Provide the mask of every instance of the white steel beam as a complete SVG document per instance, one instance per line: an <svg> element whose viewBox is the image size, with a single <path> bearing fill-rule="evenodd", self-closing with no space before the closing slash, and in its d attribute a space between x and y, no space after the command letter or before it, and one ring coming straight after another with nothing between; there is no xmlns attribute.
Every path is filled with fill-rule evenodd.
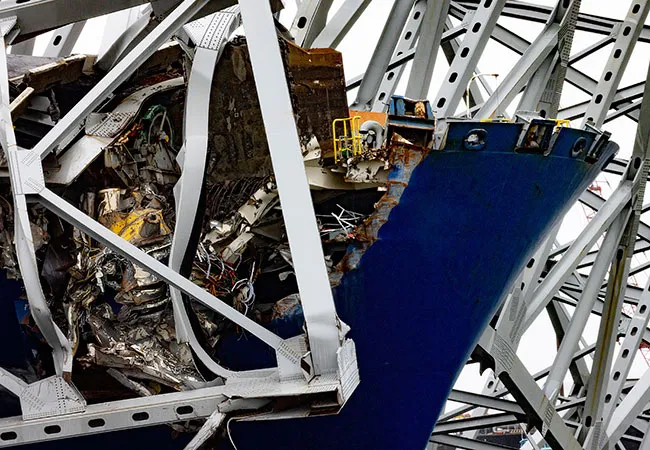
<svg viewBox="0 0 650 450"><path fill-rule="evenodd" d="M426 3L426 11L420 28L419 37L411 70L406 90L406 97L414 99L427 99L442 35L445 27L445 22L448 12L450 0L428 0Z"/></svg>
<svg viewBox="0 0 650 450"><path fill-rule="evenodd" d="M629 250L634 243L638 229L650 162L650 66L646 79L646 87L630 166L623 176L628 179L634 179L634 214L628 224L627 235L622 239L617 256L612 264L605 303L608 312L603 316L599 333L593 372L590 382L585 409L585 424L593 420L599 425L590 432L587 442L600 443L602 428L607 428L610 443L618 442L618 437L609 432L609 418L614 423L612 408L622 390L620 378L626 376L632 364L626 360L632 358L641 340L641 330L645 329L648 319L647 307L650 300L645 289L639 305L639 313L630 323L626 337L616 363L612 363L611 358L619 322L622 292L627 282L632 254ZM618 371L619 377L610 371L613 365Z"/></svg>
<svg viewBox="0 0 650 450"><path fill-rule="evenodd" d="M297 44L305 48L311 48L314 41L318 35L322 32L326 25L328 13L334 0L303 0L300 5L291 28L291 33L294 37Z"/></svg>
<svg viewBox="0 0 650 450"><path fill-rule="evenodd" d="M525 368L512 347L492 327L488 327L480 338L477 348L477 357L481 358L484 362L493 366L498 376L514 397L518 403L531 418L532 424L538 428L546 440L553 447L565 450L578 450L582 448L548 399L532 377Z"/></svg>
<svg viewBox="0 0 650 450"><path fill-rule="evenodd" d="M54 365L57 376L69 377L72 367L73 352L69 341L54 321L42 289L27 206L26 196L34 186L44 185L42 168L38 157L34 160L35 152L18 149L9 106L10 100L7 61L4 37L16 22L15 19L0 19L2 27L0 41L0 140L5 153L10 175L14 214L14 238L18 262L28 299L31 314L48 345L52 348Z"/></svg>
<svg viewBox="0 0 650 450"><path fill-rule="evenodd" d="M186 294L244 328L272 347L278 349L282 344L282 339L203 289L180 275L154 258L92 219L45 187L38 194L38 199L42 204L62 218L119 254L130 260L137 261L137 264Z"/></svg>
<svg viewBox="0 0 650 450"><path fill-rule="evenodd" d="M49 57L65 57L71 55L74 47L80 35L84 28L86 21L82 21L67 25L54 31L50 40L44 52L44 56Z"/></svg>
<svg viewBox="0 0 650 450"><path fill-rule="evenodd" d="M575 5L580 5L574 1L570 7L564 7L561 0L551 15L545 28L533 43L528 47L514 67L506 76L495 91L476 114L475 119L486 119L491 117L510 103L536 73L542 65L550 56L553 61L553 52L560 46L560 42L562 38L562 47L559 51L564 51L565 58L568 59L572 39L566 40L566 34L575 27L575 23L570 20L575 14ZM547 70L541 73L544 77L544 87L548 83ZM558 81L562 83L563 79Z"/></svg>
<svg viewBox="0 0 650 450"><path fill-rule="evenodd" d="M524 329L528 328L551 300L555 294L574 271L582 258L583 254L594 245L605 229L607 229L632 197L632 189L633 183L629 181L623 181L612 194L605 204L564 254L562 258L551 270L544 280L537 288L534 293L524 319Z"/></svg>
<svg viewBox="0 0 650 450"><path fill-rule="evenodd" d="M184 0L170 15L166 17L156 29L146 37L103 78L93 87L87 95L68 112L33 149L43 158L56 148L61 140L77 130L81 122L92 112L124 81L133 74L140 64L156 52L158 48L166 42L175 32L198 12L210 0Z"/></svg>
<svg viewBox="0 0 650 450"><path fill-rule="evenodd" d="M192 232L198 221L200 225L203 212L199 210L200 194L203 190L206 166L208 157L208 132L210 118L209 109L215 69L229 37L241 23L239 11L216 13L213 18L214 28L221 31L215 34L204 47L199 46L195 52L187 87L184 120L184 143L177 158L181 169L181 176L174 190L176 205L176 220L168 265L175 271L181 273L183 263L186 258ZM172 300L177 341L189 344L197 356L206 367L215 374L227 378L237 374L216 363L202 347L193 330L181 293L178 289L170 287L170 296Z"/></svg>
<svg viewBox="0 0 650 450"><path fill-rule="evenodd" d="M551 371L544 387L545 393L551 402L555 401L560 392L564 378L570 366L571 358L577 347L600 291L601 286L625 228L630 214L630 209L624 209L611 225L607 233L583 291L580 301L571 319L571 323L563 338L553 363Z"/></svg>
<svg viewBox="0 0 650 450"><path fill-rule="evenodd" d="M339 328L319 233L303 161L299 139L282 59L269 3L255 0L239 0L244 29L249 31L247 35L248 46L277 185L307 328L310 346L316 375L334 372L337 367L337 351L340 345Z"/></svg>
<svg viewBox="0 0 650 450"><path fill-rule="evenodd" d="M438 117L442 118L454 115L480 58L494 28L506 0L488 0L480 4L467 27L468 31L465 36L460 50L449 69L437 96L432 106L437 112Z"/></svg>
<svg viewBox="0 0 650 450"><path fill-rule="evenodd" d="M370 0L346 0L336 13L314 40L312 44L313 48L336 48L349 31L354 25L370 3Z"/></svg>
<svg viewBox="0 0 650 450"><path fill-rule="evenodd" d="M650 398L650 369L648 369L636 383L632 389L625 397L614 411L610 422L605 431L605 438L598 442L597 449L607 448L608 444L617 442L625 433L634 419L646 408ZM646 430L646 437L650 434Z"/></svg>
<svg viewBox="0 0 650 450"><path fill-rule="evenodd" d="M0 19L13 16L18 18L21 35L35 35L49 30L56 29L77 22L148 3L151 0L112 0L108 1L66 0L65 9L59 0L32 0L28 1L20 0L2 0L0 4Z"/></svg>
<svg viewBox="0 0 650 450"><path fill-rule="evenodd" d="M416 0L414 5L398 41L394 51L393 59L400 56L414 48L416 41L420 36L424 16L425 17L429 2L426 0ZM395 91L405 69L405 65L401 65L394 69L387 71L382 80L373 102L372 111L383 112L387 111L390 100ZM416 99L420 99L420 97L412 97Z"/></svg>
<svg viewBox="0 0 650 450"><path fill-rule="evenodd" d="M401 34L412 10L415 0L395 0L395 1L366 71L360 84L356 99L349 108L357 110L371 111L374 105L374 100L378 94L380 86L389 66L393 54Z"/></svg>
<svg viewBox="0 0 650 450"><path fill-rule="evenodd" d="M633 0L615 42L596 89L593 93L593 97L586 111L583 126L588 123L592 124L598 128L602 126L615 96L616 91L625 71L635 45L639 37L650 8L650 0Z"/></svg>

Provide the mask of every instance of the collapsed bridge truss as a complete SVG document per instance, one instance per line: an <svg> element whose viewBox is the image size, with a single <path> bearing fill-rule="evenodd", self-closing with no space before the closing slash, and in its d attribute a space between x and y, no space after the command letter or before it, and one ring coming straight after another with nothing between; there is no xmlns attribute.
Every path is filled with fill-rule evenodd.
<svg viewBox="0 0 650 450"><path fill-rule="evenodd" d="M336 315L304 164L304 145L298 136L277 32L290 37L303 48L336 48L372 8L370 0L298 0L290 21L280 2L211 0L117 0L107 1L5 0L0 3L2 42L14 54L31 55L37 35L54 30L44 54L52 58L68 57L89 19L131 8L128 16L110 16L108 29L124 25L124 33L108 37L94 65L106 73L30 150L18 146L13 122L31 92L11 101L7 54L0 56L0 137L13 196L16 254L34 320L52 352L56 375L30 383L0 368L0 385L20 399L22 416L0 420L0 447L196 419L208 419L190 446L198 447L231 413L262 409L277 398L298 398L302 408L317 409L323 393L331 394L331 402L341 408L359 381L354 343L345 337L347 328ZM650 342L650 290L631 284L632 275L644 276L650 264L632 265L634 256L650 249L650 229L644 222L644 192L650 164L650 89L647 80L620 87L634 50L650 42L650 27L645 27L650 1L632 0L623 20L582 13L580 0L561 0L542 5L512 0L394 0L364 73L346 80L352 110L383 113L396 92L415 99L430 98L441 134L445 118L470 115L479 121L506 114L511 106L595 128L627 118L637 123L636 138L629 159L613 159L604 170L621 181L605 199L590 189L579 200L596 214L572 242L558 243L556 227L520 275L513 291L503 293L503 307L480 338L469 362L490 370L482 392L451 391L449 401L466 404L443 413L433 431L429 445L486 450L494 446L479 440L478 430L520 424L529 447L578 448L649 448L650 369L639 379L630 378L635 353ZM210 88L226 44L241 25L244 29L289 244L307 331L297 338L283 339L179 274L200 206L195 194L203 188L208 140ZM29 209L36 202L115 253L169 284L177 336L195 352L195 357L223 382L171 393L89 405L69 381L73 363L73 344L55 323L41 286ZM141 64L173 38L191 61L185 101L183 145L177 158L183 172L176 189L176 225L167 266L64 200L54 187L76 179L104 149L95 139L73 141L82 131L133 116L140 106L99 117L97 111L136 73ZM221 366L201 350L185 308L185 295L227 319L273 348L278 367L266 370L236 372ZM530 373L516 352L526 330L544 313L550 316L559 346L552 365L539 373ZM502 73L496 88L488 84L478 68L494 40L518 57L515 64ZM579 70L580 62L605 49L609 52L598 80ZM541 24L541 31L531 42L505 26L503 18ZM565 84L589 96L586 102L560 102ZM590 343L582 339L589 318L598 317L598 339ZM593 43L582 50L572 46L576 31L593 34ZM439 52L447 59L448 69L439 83L433 79ZM59 155L61 169L53 173L42 163L50 153ZM154 89L164 90L186 81L171 79Z"/></svg>

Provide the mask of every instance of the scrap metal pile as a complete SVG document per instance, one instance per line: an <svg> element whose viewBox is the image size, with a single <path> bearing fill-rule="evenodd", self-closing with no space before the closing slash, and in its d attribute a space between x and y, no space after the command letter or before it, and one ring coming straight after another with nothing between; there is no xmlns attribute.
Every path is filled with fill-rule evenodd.
<svg viewBox="0 0 650 450"><path fill-rule="evenodd" d="M245 41L236 37L225 49L215 73L210 104L210 131L205 179L197 218L180 273L223 301L284 338L303 333L302 311ZM168 285L40 207L33 206L30 213L42 284L56 322L72 343L75 356L73 380L87 400L94 401L196 388L215 381L215 376L194 358L189 344L178 341ZM184 144L183 127L189 61L178 45L171 44L158 51L102 108L87 119L84 131L72 141L63 157L53 153L44 162L46 179L61 196L118 235L167 265L173 244L176 219L175 189L181 175L179 153ZM332 121L349 116L340 54L332 50L306 51L281 39L292 99L304 150L304 157L329 271L333 274L358 230L385 191L385 179L376 175L389 167L384 151L378 168L360 169L355 162L369 158L350 157L342 164L333 164ZM57 62L14 56L12 85L18 145L29 149L103 76L89 69L91 57L75 56ZM271 366L275 355L227 319L184 296L191 324L204 350L221 365L234 371ZM0 261L9 278L20 279L12 243L13 217L8 179L0 188ZM29 315L27 301L17 300L34 374L40 379L53 373L52 359ZM77 149L84 157L82 173L74 178L63 172L64 160ZM116 381L128 389L106 388ZM324 108L319 99L327 95L329 108ZM377 153L377 149L363 145L364 151ZM345 175L354 172L353 181Z"/></svg>

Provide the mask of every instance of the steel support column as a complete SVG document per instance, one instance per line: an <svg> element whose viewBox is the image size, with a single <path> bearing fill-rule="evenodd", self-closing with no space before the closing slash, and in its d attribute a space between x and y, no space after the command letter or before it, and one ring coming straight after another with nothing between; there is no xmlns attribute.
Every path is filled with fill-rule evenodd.
<svg viewBox="0 0 650 450"><path fill-rule="evenodd" d="M467 27L468 31L464 37L460 52L456 56L448 71L438 94L432 106L436 111L439 118L453 116L460 102L485 47L495 26L502 9L505 4L505 0L495 0L487 2L483 2L477 9Z"/></svg>
<svg viewBox="0 0 650 450"><path fill-rule="evenodd" d="M316 38L325 28L327 21L327 16L334 0L303 0L300 5L291 28L291 33L294 37L297 44L305 48L311 48L313 43Z"/></svg>
<svg viewBox="0 0 650 450"><path fill-rule="evenodd" d="M18 149L9 107L10 101L7 62L4 37L16 23L15 19L0 19L1 32L0 41L0 138L11 176L11 190L13 199L14 219L15 226L14 237L17 259L27 295L31 314L48 345L52 348L54 366L57 376L69 377L72 368L73 352L70 342L55 323L42 290L27 205L26 194L31 193L30 188L44 185L42 168L36 152ZM26 188L23 183L30 186Z"/></svg>
<svg viewBox="0 0 650 450"><path fill-rule="evenodd" d="M594 245L605 229L607 229L632 197L632 190L633 182L624 180L618 187L576 240L564 254L562 258L551 270L544 280L537 288L534 293L524 319L524 328L528 328L576 268L585 252Z"/></svg>
<svg viewBox="0 0 650 450"><path fill-rule="evenodd" d="M86 22L84 19L83 21L70 24L55 30L44 52L44 56L49 57L65 57L71 55L79 37L84 28Z"/></svg>
<svg viewBox="0 0 650 450"><path fill-rule="evenodd" d="M394 4L361 83L357 95L356 99L351 106L351 109L368 111L372 110L374 100L378 93L382 80L385 75L399 38L408 19L415 0L395 0Z"/></svg>
<svg viewBox="0 0 650 450"><path fill-rule="evenodd" d="M493 366L500 379L524 410L532 418L532 424L539 429L546 440L553 448L565 450L578 450L582 448L548 399L518 358L513 348L493 329L488 327L480 339L477 347L476 356L482 360L484 364Z"/></svg>
<svg viewBox="0 0 650 450"><path fill-rule="evenodd" d="M221 31L210 35L204 43L202 38L195 52L187 88L184 121L184 143L177 158L183 172L173 192L176 202L176 219L169 259L169 267L182 274L184 262L195 255L188 255L191 236L197 224L201 224L203 211L199 211L200 194L203 190L208 155L209 107L215 69L225 46L230 36L241 23L241 18L237 7L232 11L215 13L208 30L216 29ZM216 363L200 344L192 327L181 292L171 286L170 291L174 313L174 319L177 341L184 343L188 343L201 362L213 373L225 378L238 375Z"/></svg>
<svg viewBox="0 0 650 450"><path fill-rule="evenodd" d="M571 319L570 325L566 332L556 355L551 371L544 387L545 393L553 404L559 393L563 382L570 365L571 357L577 348L578 344L591 313L591 311L600 291L601 286L627 224L630 213L630 209L624 209L611 225L606 234L605 238L592 269L578 305Z"/></svg>
<svg viewBox="0 0 650 450"><path fill-rule="evenodd" d="M611 53L598 83L597 88L593 93L593 97L587 109L583 125L590 123L598 128L602 126L609 110L620 82L622 78L633 50L643 28L644 23L650 9L650 0L633 0L631 4L629 10L616 39Z"/></svg>
<svg viewBox="0 0 650 450"><path fill-rule="evenodd" d="M305 170L282 58L269 3L255 0L239 0L244 29L256 31L247 33L247 41L276 181L303 309L307 327L310 347L316 375L335 371L337 367L337 352L340 343L339 328L319 233Z"/></svg>
<svg viewBox="0 0 650 450"><path fill-rule="evenodd" d="M343 4L332 18L316 38L312 45L315 48L336 48L365 10L370 3L370 0L346 0Z"/></svg>
<svg viewBox="0 0 650 450"><path fill-rule="evenodd" d="M449 7L450 0L428 0L423 20L420 29L419 37L409 79L406 90L406 97L416 99L426 99L428 95L442 35L445 25L445 21Z"/></svg>
<svg viewBox="0 0 650 450"><path fill-rule="evenodd" d="M416 0L412 10L401 34L394 51L393 59L413 50L420 36L424 19L428 6L427 0ZM382 80L374 100L372 110L374 111L383 112L387 111L390 100L395 91L405 69L405 65L401 65L387 72Z"/></svg>

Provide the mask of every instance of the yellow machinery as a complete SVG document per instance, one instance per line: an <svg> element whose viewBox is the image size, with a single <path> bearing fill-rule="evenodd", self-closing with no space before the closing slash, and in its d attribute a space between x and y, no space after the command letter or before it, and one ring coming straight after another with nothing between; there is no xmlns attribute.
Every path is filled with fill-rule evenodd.
<svg viewBox="0 0 650 450"><path fill-rule="evenodd" d="M360 132L361 116L353 116L355 117L334 120L332 126L334 153L334 158L336 163L351 156L355 156L362 153L361 136Z"/></svg>

